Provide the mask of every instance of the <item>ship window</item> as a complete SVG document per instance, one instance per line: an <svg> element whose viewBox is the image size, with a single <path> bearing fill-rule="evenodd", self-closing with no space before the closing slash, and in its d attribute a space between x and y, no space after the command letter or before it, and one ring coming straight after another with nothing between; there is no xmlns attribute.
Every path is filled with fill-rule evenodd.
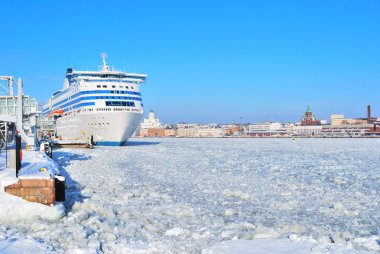
<svg viewBox="0 0 380 254"><path fill-rule="evenodd" d="M123 88L123 86L119 86L119 88Z"/></svg>
<svg viewBox="0 0 380 254"><path fill-rule="evenodd" d="M116 91L116 93L119 93L119 91Z"/></svg>
<svg viewBox="0 0 380 254"><path fill-rule="evenodd" d="M101 88L101 86L99 85L97 85L97 88Z"/></svg>
<svg viewBox="0 0 380 254"><path fill-rule="evenodd" d="M111 91L111 93L114 93L114 91Z"/></svg>
<svg viewBox="0 0 380 254"><path fill-rule="evenodd" d="M114 85L112 85L112 88L116 88L116 86Z"/></svg>
<svg viewBox="0 0 380 254"><path fill-rule="evenodd" d="M128 85L127 87L126 85L126 89L129 89Z"/></svg>
<svg viewBox="0 0 380 254"><path fill-rule="evenodd" d="M103 88L107 88L107 85L103 85Z"/></svg>

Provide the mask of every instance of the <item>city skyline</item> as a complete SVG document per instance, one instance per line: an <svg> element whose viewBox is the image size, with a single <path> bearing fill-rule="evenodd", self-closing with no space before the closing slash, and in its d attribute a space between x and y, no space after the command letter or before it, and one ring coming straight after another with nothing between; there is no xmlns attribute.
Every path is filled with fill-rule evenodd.
<svg viewBox="0 0 380 254"><path fill-rule="evenodd" d="M11 2L2 3L2 14L0 58L2 75L11 75L24 78L25 93L37 98L42 105L52 93L62 88L66 68L97 69L101 63L100 52L107 52L109 64L117 69L148 74L148 82L141 87L146 112L153 108L166 123L182 122L217 123L239 122L241 116L244 122L281 121L298 121L308 104L320 119L328 119L330 114L339 113L351 117L365 117L365 106L372 105L374 115L379 115L380 51L378 47L380 40L380 2L367 0L361 2L335 1L319 1L314 3L301 1L282 1L260 2L238 1L233 3L212 1L205 3L200 1L182 2L167 1L158 3L153 1L112 2L115 7L110 11L99 2L72 2L43 4L43 2L25 3L21 6Z"/></svg>

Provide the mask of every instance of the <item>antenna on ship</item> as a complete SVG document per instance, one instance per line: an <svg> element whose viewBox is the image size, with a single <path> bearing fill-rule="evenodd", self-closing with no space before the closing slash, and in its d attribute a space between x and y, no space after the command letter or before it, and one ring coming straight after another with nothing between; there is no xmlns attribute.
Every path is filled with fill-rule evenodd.
<svg viewBox="0 0 380 254"><path fill-rule="evenodd" d="M106 62L107 54L105 53L101 53L102 60L103 62L102 71L108 71L109 69L109 68Z"/></svg>

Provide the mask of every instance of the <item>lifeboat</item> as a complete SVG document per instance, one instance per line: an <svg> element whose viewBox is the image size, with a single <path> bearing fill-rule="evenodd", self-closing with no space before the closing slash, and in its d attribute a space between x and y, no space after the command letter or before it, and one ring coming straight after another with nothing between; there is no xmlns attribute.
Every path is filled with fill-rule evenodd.
<svg viewBox="0 0 380 254"><path fill-rule="evenodd" d="M57 116L62 115L64 111L62 110L57 110L49 114L47 115L49 116Z"/></svg>

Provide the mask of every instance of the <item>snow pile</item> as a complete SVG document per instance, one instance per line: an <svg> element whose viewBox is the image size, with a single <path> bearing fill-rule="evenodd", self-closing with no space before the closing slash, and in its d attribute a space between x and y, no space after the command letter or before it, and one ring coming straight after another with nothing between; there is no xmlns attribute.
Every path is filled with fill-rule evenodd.
<svg viewBox="0 0 380 254"><path fill-rule="evenodd" d="M31 254L29 253L37 254L41 254L46 253L42 248L38 247L38 243L36 241L29 239L9 239L7 240L0 240L0 253L5 254L16 254L14 253L21 254Z"/></svg>
<svg viewBox="0 0 380 254"><path fill-rule="evenodd" d="M49 220L56 220L62 218L65 214L65 207L61 204L57 204L51 207L37 203L30 202L26 201L21 198L14 196L4 192L4 186L7 186L11 183L16 181L17 183L17 178L14 177L15 173L14 169L8 169L0 171L0 179L1 183L0 194L0 224L4 222L17 221L31 220L37 218L41 218Z"/></svg>
<svg viewBox="0 0 380 254"><path fill-rule="evenodd" d="M62 218L65 214L65 207L61 204L57 204L51 207L44 205L38 203L28 202L18 197L10 195L1 190L0 193L0 204L1 202L0 211L0 222L21 221L27 220L31 220L36 218L40 218L48 220L56 220Z"/></svg>
<svg viewBox="0 0 380 254"><path fill-rule="evenodd" d="M7 168L0 171L0 253L4 253L8 254L15 253L46 253L49 249L48 247L32 239L27 239L27 235L19 236L19 232L16 228L12 228L13 223L18 224L24 224L30 226L33 221L38 220L45 220L47 223L56 220L61 219L65 214L65 207L61 204L57 204L52 207L36 203L29 202L17 197L4 192L4 187L8 186L17 182L16 173L14 169ZM24 153L24 160L23 167L19 172L22 177L26 178L30 177L35 178L50 178L50 174L55 174L59 173L57 164L49 158L43 155L39 155L38 153L32 151L30 152ZM30 165L38 165L38 169L35 173L30 170ZM40 172L39 169L42 164L50 170L44 172ZM5 156L0 157L1 164L5 165Z"/></svg>
<svg viewBox="0 0 380 254"><path fill-rule="evenodd" d="M267 253L297 252L304 253L358 253L366 251L374 253L380 251L380 148L380 139L301 139L294 141L287 139L146 139L132 142L126 147L98 147L92 150L82 149L62 149L53 153L67 182L67 200L64 204L67 210L67 216L52 222L42 218L31 221L5 221L0 223L0 237L8 239L29 237L36 240L47 251L70 253L202 253L242 253L256 253L263 249Z"/></svg>
<svg viewBox="0 0 380 254"><path fill-rule="evenodd" d="M12 225L13 223L31 225L32 221L39 219L46 220L47 223L62 218L65 214L65 207L61 204L57 204L52 207L37 203L29 202L17 197L4 192L4 187L17 182L17 178L15 176L15 170L11 169L7 169L0 171L0 225ZM46 253L46 246L38 246L40 245L37 241L30 239L24 239L29 236L22 235L19 239L17 229L11 229L10 227L0 226L0 253L8 254L31 253ZM12 232L16 230L16 235Z"/></svg>
<svg viewBox="0 0 380 254"><path fill-rule="evenodd" d="M18 180L15 174L15 170L7 169L5 169L0 171L0 191L4 190L4 187L11 185L15 183L17 183Z"/></svg>
<svg viewBox="0 0 380 254"><path fill-rule="evenodd" d="M59 168L58 164L44 153L40 153L35 151L28 151L23 153L23 161L21 169L18 175L20 179L39 179L44 178L48 179L55 176L60 174Z"/></svg>

